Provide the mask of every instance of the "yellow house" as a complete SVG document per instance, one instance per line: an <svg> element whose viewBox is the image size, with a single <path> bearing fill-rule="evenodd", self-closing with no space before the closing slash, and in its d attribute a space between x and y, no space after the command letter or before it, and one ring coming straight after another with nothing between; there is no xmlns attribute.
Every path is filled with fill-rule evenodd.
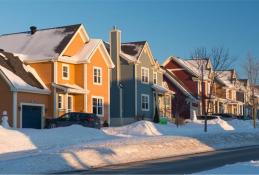
<svg viewBox="0 0 259 175"><path fill-rule="evenodd" d="M26 65L30 69L22 71L29 73L26 77L30 76L33 80L37 80L38 84L42 84L43 89L31 92L21 92L16 88L11 88L12 80L9 80L6 72L2 71L0 83L4 85L5 89L1 88L0 91L7 95L0 99L0 113L5 110L8 112L10 124L14 127L23 127L42 128L44 125L44 119L47 118L57 117L63 114L71 111L76 112L84 112L95 113L103 120L109 122L110 118L110 71L114 66L112 61L101 39L91 39L82 24L37 30L33 25L30 29L30 31L12 34L0 35L0 47L3 51L0 64L1 68L7 69L16 76L24 80L24 74L22 75L16 72L19 69L12 69L6 66L6 57L13 55L13 60L20 60L20 69L25 69ZM24 82L33 87L38 88L32 81L26 81ZM9 109L7 106L4 99L8 99ZM9 91L11 93L4 93Z"/></svg>

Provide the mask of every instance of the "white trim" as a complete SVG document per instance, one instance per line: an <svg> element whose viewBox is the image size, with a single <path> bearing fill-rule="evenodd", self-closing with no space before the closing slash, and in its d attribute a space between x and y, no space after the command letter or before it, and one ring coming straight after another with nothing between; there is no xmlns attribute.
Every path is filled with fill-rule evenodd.
<svg viewBox="0 0 259 175"><path fill-rule="evenodd" d="M61 71L62 75L62 79L65 80L69 80L70 76L70 66L71 65L67 64L62 63L62 70ZM67 67L67 77L64 77L63 72L64 71L63 68L66 67Z"/></svg>
<svg viewBox="0 0 259 175"><path fill-rule="evenodd" d="M57 83L57 74L58 66L57 61L54 61L53 64L54 64L53 67L54 71L53 69L53 79L54 83Z"/></svg>
<svg viewBox="0 0 259 175"><path fill-rule="evenodd" d="M89 41L89 37L85 30L83 25L81 23L80 26L74 34L72 38L70 40L66 46L60 54L59 57L62 56L67 49L68 47L77 35L80 31L82 28L83 30L83 32L86 36L87 41Z"/></svg>
<svg viewBox="0 0 259 175"><path fill-rule="evenodd" d="M135 116L137 116L137 112L138 102L137 104L138 100L137 97L138 99L137 92L137 86L138 88L137 84L138 80L137 82L137 64L135 64L134 66L135 74L135 78L134 76L135 80Z"/></svg>
<svg viewBox="0 0 259 175"><path fill-rule="evenodd" d="M67 98L67 111L69 112L73 112L74 107L73 109L73 107L74 103L72 102L74 102L73 97L72 95L68 95ZM71 98L71 107L69 110L68 99Z"/></svg>
<svg viewBox="0 0 259 175"><path fill-rule="evenodd" d="M144 84L149 84L149 68L145 67L142 66L141 69L141 83ZM142 70L147 71L147 82L143 81L142 78L143 74Z"/></svg>
<svg viewBox="0 0 259 175"><path fill-rule="evenodd" d="M14 91L12 94L13 96L13 100L12 98L13 102L12 108L13 112L13 128L17 128L17 92Z"/></svg>
<svg viewBox="0 0 259 175"><path fill-rule="evenodd" d="M157 76L158 73L153 70L153 84L157 84L156 85L158 84L158 78L157 80L158 74ZM156 76L156 83L154 82L155 78ZM154 75L155 75L155 76L154 77Z"/></svg>
<svg viewBox="0 0 259 175"><path fill-rule="evenodd" d="M103 79L102 81L103 77L102 72L103 72L102 69L102 67L93 66L93 75L92 73L93 77L93 84L96 85L102 85ZM97 74L97 81L96 83L94 77L95 79L95 73L94 75L95 71L96 69L97 71L97 73L99 69L100 73L100 82L98 82L98 73Z"/></svg>
<svg viewBox="0 0 259 175"><path fill-rule="evenodd" d="M87 73L87 64L84 64L84 77L83 75L84 79L84 89L87 89L87 80L88 82ZM88 101L87 97L87 94L84 94L84 108L85 112L88 112L87 99Z"/></svg>
<svg viewBox="0 0 259 175"><path fill-rule="evenodd" d="M141 110L144 111L149 111L150 109L150 99L148 94L141 94ZM148 106L148 109L143 108L142 106L143 100L142 102L142 97L147 97L148 102L147 100L148 104L147 102Z"/></svg>
<svg viewBox="0 0 259 175"><path fill-rule="evenodd" d="M58 110L60 111L64 109L64 99L62 94L58 94ZM61 97L61 108L59 108L59 97Z"/></svg>
<svg viewBox="0 0 259 175"><path fill-rule="evenodd" d="M105 108L104 103L104 97L102 96L91 96L91 100L92 108L93 110L93 98L96 98L97 100L97 107L96 105L97 109L97 113L98 113L98 99L101 99L102 101L102 115L98 114L95 114L100 117L104 117L104 111L105 113L104 106ZM93 114L93 111L92 112Z"/></svg>
<svg viewBox="0 0 259 175"><path fill-rule="evenodd" d="M111 101L110 100L110 82L111 84L110 77L111 69L108 69L108 105L109 103L108 108L108 123L110 127L110 105Z"/></svg>
<svg viewBox="0 0 259 175"><path fill-rule="evenodd" d="M21 110L20 111L20 128L22 128L22 117L23 119L22 112L22 107L23 105L28 106L38 106L42 107L41 116L41 129L44 128L44 124L45 112L45 105L43 104L29 103L20 103Z"/></svg>

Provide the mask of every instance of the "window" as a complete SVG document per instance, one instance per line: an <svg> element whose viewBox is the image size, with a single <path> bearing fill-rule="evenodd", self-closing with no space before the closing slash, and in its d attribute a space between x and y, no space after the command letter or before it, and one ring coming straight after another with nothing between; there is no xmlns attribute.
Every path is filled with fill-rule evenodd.
<svg viewBox="0 0 259 175"><path fill-rule="evenodd" d="M63 109L63 96L62 95L58 95L58 109Z"/></svg>
<svg viewBox="0 0 259 175"><path fill-rule="evenodd" d="M149 111L149 95L146 95L142 94L141 97L141 106L143 111Z"/></svg>
<svg viewBox="0 0 259 175"><path fill-rule="evenodd" d="M157 84L157 73L155 73L157 72L153 73L153 83L156 84Z"/></svg>
<svg viewBox="0 0 259 175"><path fill-rule="evenodd" d="M149 69L144 67L142 67L141 70L141 78L142 76L141 81L142 83L146 83L146 85L149 81Z"/></svg>
<svg viewBox="0 0 259 175"><path fill-rule="evenodd" d="M68 80L69 78L69 65L66 64L62 64L62 79Z"/></svg>
<svg viewBox="0 0 259 175"><path fill-rule="evenodd" d="M97 67L94 67L94 84L100 84L98 85L102 84L102 69Z"/></svg>
<svg viewBox="0 0 259 175"><path fill-rule="evenodd" d="M103 98L101 97L93 97L92 99L93 113L97 115L98 116L103 116Z"/></svg>
<svg viewBox="0 0 259 175"><path fill-rule="evenodd" d="M73 100L71 95L69 95L67 101L68 99L68 112L71 112L73 109Z"/></svg>
<svg viewBox="0 0 259 175"><path fill-rule="evenodd" d="M207 94L210 94L210 83L208 83L207 86Z"/></svg>

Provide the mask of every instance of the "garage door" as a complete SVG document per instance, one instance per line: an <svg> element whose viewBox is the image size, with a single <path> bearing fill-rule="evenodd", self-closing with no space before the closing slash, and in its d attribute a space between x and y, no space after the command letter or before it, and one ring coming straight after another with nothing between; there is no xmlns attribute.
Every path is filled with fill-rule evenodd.
<svg viewBox="0 0 259 175"><path fill-rule="evenodd" d="M25 128L30 128L41 129L41 123L42 107L38 106L34 106L24 105L22 107L22 127Z"/></svg>

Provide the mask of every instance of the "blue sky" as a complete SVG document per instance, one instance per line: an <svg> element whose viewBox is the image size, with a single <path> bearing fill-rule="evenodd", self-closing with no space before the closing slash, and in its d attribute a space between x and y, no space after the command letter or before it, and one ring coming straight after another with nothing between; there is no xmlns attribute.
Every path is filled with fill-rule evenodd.
<svg viewBox="0 0 259 175"><path fill-rule="evenodd" d="M180 1L168 0L161 1L143 0L138 1L120 0L94 0L90 1L84 0L44 0L35 1L31 0L0 0L1 4L0 17L1 23L0 34L23 31L28 30L29 26L34 25L40 28L52 27L80 23L84 24L90 36L94 38L101 38L108 41L108 34L114 24L122 31L122 42L133 41L147 40L151 47L154 56L161 64L168 56L173 55L183 57L189 57L192 50L198 47L217 47L222 46L230 50L230 54L237 58L235 65L242 78L244 59L248 52L252 53L254 56L259 57L259 1L246 0L240 1L229 0L225 1L221 0L217 1L210 0L206 1L199 0L195 1L187 0Z"/></svg>

